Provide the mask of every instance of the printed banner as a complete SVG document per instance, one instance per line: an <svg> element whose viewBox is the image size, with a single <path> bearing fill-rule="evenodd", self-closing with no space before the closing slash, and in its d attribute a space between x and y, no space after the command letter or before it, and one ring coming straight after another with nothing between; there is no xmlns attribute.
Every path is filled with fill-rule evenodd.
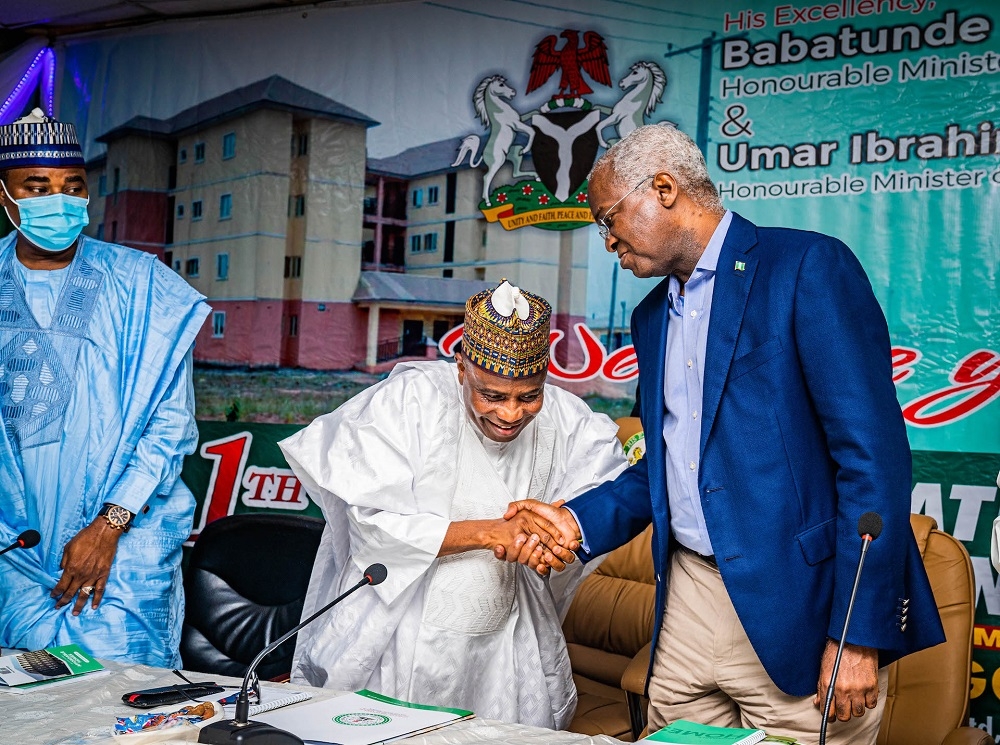
<svg viewBox="0 0 1000 745"><path fill-rule="evenodd" d="M195 495L197 504L191 538L187 545L191 546L207 523L229 515L268 510L282 510L315 517L323 517L320 508L310 500L284 459L276 443L302 428L297 425L258 424L199 421L199 452L186 458L181 477Z"/></svg>
<svg viewBox="0 0 1000 745"><path fill-rule="evenodd" d="M629 364L608 371L588 337L627 336L627 316L653 283L614 271L587 209L586 173L605 148L645 122L672 122L697 139L726 205L758 223L822 231L844 240L860 257L887 318L911 445L918 450L999 453L1000 340L998 334L1000 131L994 104L1000 94L1000 49L996 4L971 0L844 0L796 3L773 0L741 8L720 0L689 8L596 0L588 11L558 10L504 0L495 8L461 0L324 9L176 24L64 41L56 47L60 114L76 122L89 160L111 153L102 173L105 216L91 215L107 238L127 236L137 246L170 254L173 266L208 296L216 311L198 343L199 360L228 364L350 367L383 359L383 341L396 350L447 320L383 311L376 330L359 303L359 266L388 268L397 276L508 280L550 298L564 334L561 379L628 382ZM344 126L327 129L286 121L292 162L276 143L286 136L276 114L200 120L203 103L213 112L255 95L275 98L305 117L309 100ZM443 292L415 298L407 287L396 304L433 304ZM173 205L165 237L152 241L150 227ZM156 149L140 152L127 135L150 131Z"/></svg>
<svg viewBox="0 0 1000 745"><path fill-rule="evenodd" d="M971 557L975 581L975 597L976 607L971 682L970 725L983 728L1000 743L1000 580L990 561L992 526L998 512L998 493L997 480L1000 469L1000 457L994 454L928 452L913 453L914 485L911 497L911 511L926 514L936 519L940 528L964 543Z"/></svg>
<svg viewBox="0 0 1000 745"><path fill-rule="evenodd" d="M423 280L498 281L502 277L550 299L555 309L552 380L629 385L636 375L634 350L611 340L627 335L629 313L654 284L615 270L588 212L586 174L605 148L642 123L673 123L697 140L726 206L759 224L820 231L840 238L859 256L888 321L898 396L915 456L914 509L932 514L970 548L979 586L972 719L992 733L1000 717L1000 593L988 559L988 525L997 512L995 478L1000 458L1000 292L1000 120L1000 36L997 3L971 0L770 0L739 6L720 0L687 5L594 0L583 10L509 0L439 0L288 11L176 23L64 39L54 45L57 114L76 123L90 165L92 231L158 254L208 298L214 313L197 341L198 359L219 364L343 369L373 365L433 338L447 354L462 307L437 285L420 295ZM202 450L187 460L184 476L201 498L194 529L232 512L278 509L318 515L273 444L295 427L202 423Z"/></svg>
<svg viewBox="0 0 1000 745"><path fill-rule="evenodd" d="M995 228L1000 191L1000 132L994 102L1000 89L1000 59L995 6L990 3L848 0L826 3L780 4L721 13L708 104L698 114L709 164L726 205L761 224L800 227L836 235L860 256L888 319L893 344L897 386L913 448L922 450L1000 452L1000 427L995 400L1000 393L1000 340L997 335L997 272L1000 265L1000 243Z"/></svg>

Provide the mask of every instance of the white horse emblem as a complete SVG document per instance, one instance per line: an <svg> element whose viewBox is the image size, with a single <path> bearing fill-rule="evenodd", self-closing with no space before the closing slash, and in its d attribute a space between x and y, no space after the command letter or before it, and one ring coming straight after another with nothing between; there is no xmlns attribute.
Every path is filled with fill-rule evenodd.
<svg viewBox="0 0 1000 745"><path fill-rule="evenodd" d="M476 155L480 145L480 136L470 135L463 139L456 159L452 166L459 166L468 154L470 166L475 168L485 163L487 171L483 181L482 198L487 207L491 205L489 196L493 180L508 158L513 166L513 177L518 178L531 178L537 180L537 174L533 171L522 170L522 158L530 151L535 131L521 120L521 116L508 102L517 94L502 75L493 75L482 80L475 90L473 98L476 112L484 126L489 129L489 136L477 160ZM514 141L519 132L528 137L525 145L515 145Z"/></svg>
<svg viewBox="0 0 1000 745"><path fill-rule="evenodd" d="M605 149L645 123L644 118L649 116L660 102L667 83L666 75L658 65L650 61L639 61L632 65L628 74L619 81L619 86L625 93L613 108L599 107L609 115L598 124L598 132L599 144ZM617 138L604 139L602 133L607 127L616 126Z"/></svg>

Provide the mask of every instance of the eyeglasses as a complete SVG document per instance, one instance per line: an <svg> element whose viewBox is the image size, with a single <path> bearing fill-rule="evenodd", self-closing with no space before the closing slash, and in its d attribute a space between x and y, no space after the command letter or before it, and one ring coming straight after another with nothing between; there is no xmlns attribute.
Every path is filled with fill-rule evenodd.
<svg viewBox="0 0 1000 745"><path fill-rule="evenodd" d="M601 239L606 241L610 233L610 226L604 221L615 209L623 201L640 187L648 180L654 178L655 174L652 174L645 177L607 210L605 212L603 218L596 218L596 221Z"/></svg>

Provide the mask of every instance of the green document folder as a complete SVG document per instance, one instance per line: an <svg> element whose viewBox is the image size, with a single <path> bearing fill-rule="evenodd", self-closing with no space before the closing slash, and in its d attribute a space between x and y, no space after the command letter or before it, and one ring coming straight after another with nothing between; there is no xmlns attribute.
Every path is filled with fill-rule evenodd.
<svg viewBox="0 0 1000 745"><path fill-rule="evenodd" d="M726 745L752 745L759 742L765 738L766 734L763 730L720 727L700 724L684 720L678 720L644 739L653 742L669 743L673 745L697 745L701 744Z"/></svg>

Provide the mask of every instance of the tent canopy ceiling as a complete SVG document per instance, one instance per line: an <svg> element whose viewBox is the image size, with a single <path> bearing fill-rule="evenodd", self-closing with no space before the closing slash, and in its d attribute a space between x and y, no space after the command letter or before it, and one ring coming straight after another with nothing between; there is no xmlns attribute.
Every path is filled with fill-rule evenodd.
<svg viewBox="0 0 1000 745"><path fill-rule="evenodd" d="M79 0L31 0L31 2L0 2L0 30L51 35L61 35L147 24L161 21L211 17L242 13L292 9L300 7L305 11L310 8L362 4L362 0ZM363 0L366 4L380 0Z"/></svg>

